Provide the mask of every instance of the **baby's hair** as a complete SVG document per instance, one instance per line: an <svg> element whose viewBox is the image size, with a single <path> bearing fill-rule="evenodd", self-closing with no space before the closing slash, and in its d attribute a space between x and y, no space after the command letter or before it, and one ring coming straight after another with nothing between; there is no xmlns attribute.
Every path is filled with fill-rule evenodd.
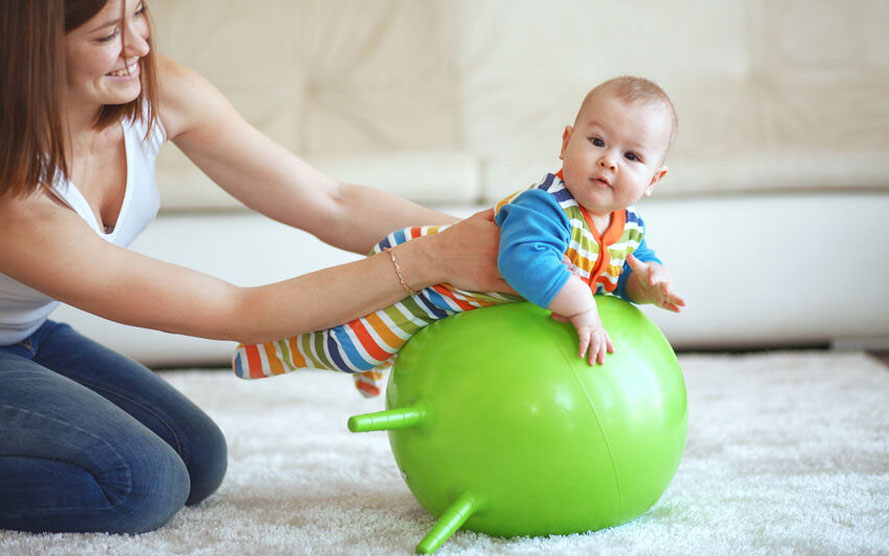
<svg viewBox="0 0 889 556"><path fill-rule="evenodd" d="M613 94L623 101L631 103L637 102L659 104L667 108L671 119L671 131L668 146L668 150L676 136L678 128L678 120L674 106L668 95L654 82L644 78L631 76L621 76L607 80L594 88L585 96L578 113L578 117L589 100L600 93L607 91Z"/></svg>

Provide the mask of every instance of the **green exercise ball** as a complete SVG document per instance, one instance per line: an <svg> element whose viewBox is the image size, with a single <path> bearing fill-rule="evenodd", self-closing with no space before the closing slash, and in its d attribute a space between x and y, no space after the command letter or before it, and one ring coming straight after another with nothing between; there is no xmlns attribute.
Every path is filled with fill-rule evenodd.
<svg viewBox="0 0 889 556"><path fill-rule="evenodd" d="M497 536L530 536L584 532L622 524L642 514L660 498L677 470L684 449L687 430L687 403L683 375L671 346L655 325L637 308L619 298L599 296L597 301L601 318L616 348L602 366L592 366L579 357L577 335L571 324L554 321L549 313L527 302L508 304L458 314L436 322L417 333L401 350L387 385L387 411L352 417L348 424L351 431L387 430L393 454L407 484L419 503L439 521L417 547L417 552L433 552L460 527Z"/></svg>

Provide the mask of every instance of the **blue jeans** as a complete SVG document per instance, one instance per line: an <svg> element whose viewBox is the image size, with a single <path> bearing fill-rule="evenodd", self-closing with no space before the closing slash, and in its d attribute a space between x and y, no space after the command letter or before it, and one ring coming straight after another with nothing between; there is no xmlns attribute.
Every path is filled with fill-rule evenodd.
<svg viewBox="0 0 889 556"><path fill-rule="evenodd" d="M197 504L216 490L224 477L227 461L227 447L220 429L199 408L150 370L84 337L66 325L48 321L29 338L17 344L0 347L0 528L37 532L86 532L139 533L159 528L185 504Z"/></svg>

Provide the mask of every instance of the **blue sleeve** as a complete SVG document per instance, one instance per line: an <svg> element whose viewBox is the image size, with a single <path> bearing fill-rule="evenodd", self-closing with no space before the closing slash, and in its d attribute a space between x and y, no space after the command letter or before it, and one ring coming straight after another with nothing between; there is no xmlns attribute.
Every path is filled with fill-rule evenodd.
<svg viewBox="0 0 889 556"><path fill-rule="evenodd" d="M642 223L643 231L643 235L640 244L633 254L636 258L643 262L655 262L662 265L660 260L656 255L654 250L649 248L645 240L644 222ZM626 283L632 271L629 263L625 262L622 269L614 294L628 301L633 302L626 294Z"/></svg>
<svg viewBox="0 0 889 556"><path fill-rule="evenodd" d="M565 252L570 241L570 224L566 215L554 198L549 194L534 188L524 192L510 203L502 207L495 218L501 228L498 264L501 273L510 286L526 299L546 309L570 277L570 272L562 261Z"/></svg>

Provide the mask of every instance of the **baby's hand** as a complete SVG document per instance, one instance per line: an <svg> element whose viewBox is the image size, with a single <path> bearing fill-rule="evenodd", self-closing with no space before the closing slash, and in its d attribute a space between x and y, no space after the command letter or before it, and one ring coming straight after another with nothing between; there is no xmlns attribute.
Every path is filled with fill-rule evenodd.
<svg viewBox="0 0 889 556"><path fill-rule="evenodd" d="M661 308L679 313L681 307L685 306L685 301L673 292L670 283L671 279L669 271L663 266L654 262L648 263L638 260L634 255L630 254L627 261L633 272L632 277L636 280L638 288L637 292L640 299L633 299L638 303L651 303Z"/></svg>
<svg viewBox="0 0 889 556"><path fill-rule="evenodd" d="M579 339L579 357L584 358L588 356L589 365L596 363L603 364L607 353L614 353L614 347L603 325L596 309L580 313L569 317L553 314L553 318L561 322L570 321L577 331Z"/></svg>

